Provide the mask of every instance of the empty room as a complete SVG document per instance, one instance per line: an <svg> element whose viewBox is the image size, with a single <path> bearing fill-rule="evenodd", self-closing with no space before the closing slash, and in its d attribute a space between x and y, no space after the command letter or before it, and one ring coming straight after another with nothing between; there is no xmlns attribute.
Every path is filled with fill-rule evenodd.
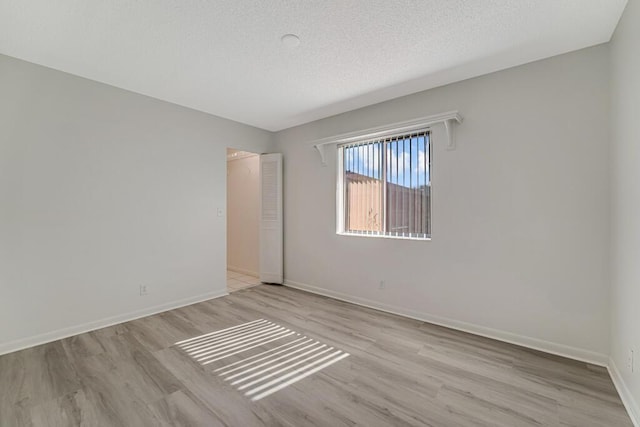
<svg viewBox="0 0 640 427"><path fill-rule="evenodd" d="M79 426L444 426L571 426L640 427L640 0L306 0L111 0L0 0L0 427Z"/></svg>

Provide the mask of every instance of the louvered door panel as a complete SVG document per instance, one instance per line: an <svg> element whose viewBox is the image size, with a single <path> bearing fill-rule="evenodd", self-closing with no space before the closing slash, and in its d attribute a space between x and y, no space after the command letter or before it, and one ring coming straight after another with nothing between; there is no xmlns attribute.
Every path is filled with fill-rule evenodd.
<svg viewBox="0 0 640 427"><path fill-rule="evenodd" d="M260 164L261 191L260 200L260 280L265 283L283 283L283 201L282 196L283 180L283 171L282 154L277 153L261 155Z"/></svg>

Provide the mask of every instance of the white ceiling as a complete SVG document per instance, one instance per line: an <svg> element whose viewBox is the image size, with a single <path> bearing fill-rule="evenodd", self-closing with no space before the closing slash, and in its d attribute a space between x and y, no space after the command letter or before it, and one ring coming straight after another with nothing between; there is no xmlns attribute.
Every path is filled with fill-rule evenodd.
<svg viewBox="0 0 640 427"><path fill-rule="evenodd" d="M297 125L388 99L608 41L628 0L181 0L0 0L0 53L273 131ZM289 50L279 40L286 32L300 35L301 46Z"/></svg>

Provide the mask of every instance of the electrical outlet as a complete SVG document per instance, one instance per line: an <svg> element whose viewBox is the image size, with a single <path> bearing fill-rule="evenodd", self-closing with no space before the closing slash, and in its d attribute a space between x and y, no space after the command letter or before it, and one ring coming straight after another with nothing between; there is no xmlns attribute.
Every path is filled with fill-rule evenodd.
<svg viewBox="0 0 640 427"><path fill-rule="evenodd" d="M140 296L144 296L148 294L148 289L146 285L140 285Z"/></svg>
<svg viewBox="0 0 640 427"><path fill-rule="evenodd" d="M633 349L629 349L628 355L627 366L628 370L632 373L634 372L634 353Z"/></svg>
<svg viewBox="0 0 640 427"><path fill-rule="evenodd" d="M383 280L382 279L379 283L379 289L381 290L385 289L386 285L385 281Z"/></svg>

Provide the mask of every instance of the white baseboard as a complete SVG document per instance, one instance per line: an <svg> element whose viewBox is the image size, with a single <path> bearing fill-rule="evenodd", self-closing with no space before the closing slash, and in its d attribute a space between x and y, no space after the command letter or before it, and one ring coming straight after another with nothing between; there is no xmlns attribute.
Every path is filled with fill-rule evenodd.
<svg viewBox="0 0 640 427"><path fill-rule="evenodd" d="M227 269L228 270L238 273L255 277L256 277L260 276L258 272L247 269L242 268L235 266L229 265L228 264Z"/></svg>
<svg viewBox="0 0 640 427"><path fill-rule="evenodd" d="M608 366L608 370L618 393L635 427L640 427L640 409L636 401L626 385L614 361L610 357Z"/></svg>
<svg viewBox="0 0 640 427"><path fill-rule="evenodd" d="M220 291L208 293L193 297L183 299L135 311L90 322L37 335L0 344L0 355L9 353L36 346L94 330L100 329L144 317L170 310L204 301L229 295L226 289Z"/></svg>
<svg viewBox="0 0 640 427"><path fill-rule="evenodd" d="M285 279L284 285L294 288L325 296L370 308L461 331L513 344L557 355L603 367L607 367L609 359L607 355L587 350L504 331L473 324L400 307L390 305L343 293Z"/></svg>

